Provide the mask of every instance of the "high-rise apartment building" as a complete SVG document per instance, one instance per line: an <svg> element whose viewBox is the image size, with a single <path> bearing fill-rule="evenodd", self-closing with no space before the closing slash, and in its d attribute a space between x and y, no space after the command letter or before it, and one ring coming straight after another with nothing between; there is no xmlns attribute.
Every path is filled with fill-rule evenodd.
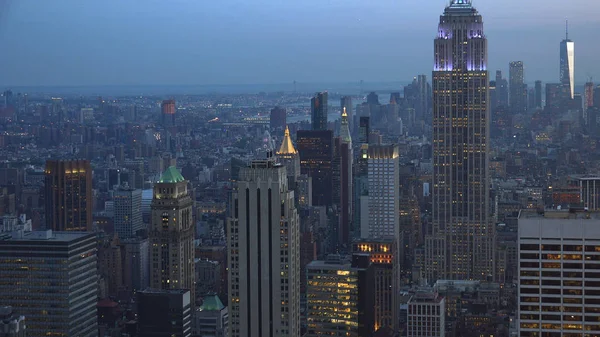
<svg viewBox="0 0 600 337"><path fill-rule="evenodd" d="M91 231L92 227L92 172L89 160L49 160L46 162L45 175L45 206L46 228L57 231Z"/></svg>
<svg viewBox="0 0 600 337"><path fill-rule="evenodd" d="M523 113L527 111L527 91L526 86L524 82L524 66L522 61L514 61L509 63L509 86L510 94L509 98L510 102L510 107L513 113Z"/></svg>
<svg viewBox="0 0 600 337"><path fill-rule="evenodd" d="M122 187L114 192L113 204L114 206L114 225L115 231L120 239L127 239L134 238L138 232L144 228L141 209L142 203L142 189L132 189L128 187Z"/></svg>
<svg viewBox="0 0 600 337"><path fill-rule="evenodd" d="M233 217L228 219L228 248L229 312L230 318L229 337L251 336L256 337L281 336L300 336L300 262L299 239L299 219L294 203L294 194L289 191L285 167L270 159L262 161L253 161L249 167L240 169L240 178L233 196Z"/></svg>
<svg viewBox="0 0 600 337"><path fill-rule="evenodd" d="M307 293L307 321L308 327L307 336L312 337L324 336L341 337L348 337L371 336L374 331L374 295L371 288L375 285L374 271L367 254L354 254L352 262L343 260L339 255L330 255L326 261L314 261L307 265L308 288Z"/></svg>
<svg viewBox="0 0 600 337"><path fill-rule="evenodd" d="M311 100L311 114L312 130L327 130L328 116L328 92L321 92L316 94Z"/></svg>
<svg viewBox="0 0 600 337"><path fill-rule="evenodd" d="M518 292L519 308L519 336L593 336L600 335L600 262L600 213L594 212L567 210L547 210L543 212L532 210L521 210L518 221L518 238L519 288Z"/></svg>
<svg viewBox="0 0 600 337"><path fill-rule="evenodd" d="M500 106L507 107L509 103L509 99L508 83L506 79L502 77L502 73L499 69L496 73L496 85L497 105L490 108L495 108Z"/></svg>
<svg viewBox="0 0 600 337"><path fill-rule="evenodd" d="M299 130L297 133L297 147L300 157L300 161L301 173L307 175L312 178L312 196L313 206L330 206L333 202L332 167L334 147L333 138L333 132L330 130Z"/></svg>
<svg viewBox="0 0 600 337"><path fill-rule="evenodd" d="M568 24L567 22L566 30L566 34L565 39L561 41L560 46L560 83L567 88L568 92L569 98L573 99L575 93L574 70L575 64L574 66L575 59L574 42L569 39L568 32Z"/></svg>
<svg viewBox="0 0 600 337"><path fill-rule="evenodd" d="M584 101L584 110L586 110L589 108L594 106L594 83L590 81L586 82L584 88L584 96L585 94Z"/></svg>
<svg viewBox="0 0 600 337"><path fill-rule="evenodd" d="M374 286L372 290L375 298L374 303L374 330L376 331L380 328L386 326L395 329L398 325L398 297L400 286L398 251L396 241L392 238L385 239L361 240L355 241L352 245L352 253L368 254L374 270L375 280Z"/></svg>
<svg viewBox="0 0 600 337"><path fill-rule="evenodd" d="M430 291L417 292L417 293L411 297L408 303L407 316L407 337L421 337L425 336L436 337L445 337L445 318L446 314L445 299L434 292Z"/></svg>
<svg viewBox="0 0 600 337"><path fill-rule="evenodd" d="M440 18L438 36L435 40L435 61L433 75L433 186L432 203L433 207L431 235L426 243L435 246L425 250L436 253L424 256L429 266L434 266L439 272L427 277L431 281L437 278L458 279L486 278L493 273L493 230L488 217L489 208L488 159L489 129L487 52L487 40L484 33L482 17L468 0L453 0ZM439 243L447 246L438 252L434 249Z"/></svg>
<svg viewBox="0 0 600 337"><path fill-rule="evenodd" d="M189 289L191 294L191 306L195 307L195 281L194 252L194 225L192 221L192 211L193 201L188 193L187 182L174 166L170 166L162 175L159 180L154 186L151 208L151 223L149 232L150 246L150 287L154 289Z"/></svg>
<svg viewBox="0 0 600 337"><path fill-rule="evenodd" d="M98 288L96 246L96 235L92 233L74 232L55 232L48 230L37 232L28 232L18 231L11 234L0 234L0 288L0 303L13 307L15 311L26 317L27 337L55 336L71 336L94 337L98 335L96 306Z"/></svg>
<svg viewBox="0 0 600 337"><path fill-rule="evenodd" d="M397 239L400 237L398 211L399 211L399 154L397 145L371 145L368 149L368 203L369 221L368 232L360 234L362 238L383 238L388 237Z"/></svg>
<svg viewBox="0 0 600 337"><path fill-rule="evenodd" d="M165 336L174 337L188 337L192 336L192 324L191 317L192 313L193 301L189 290L179 289L167 289L159 290L149 288L145 290L137 292L138 320L138 335L148 337L161 337Z"/></svg>

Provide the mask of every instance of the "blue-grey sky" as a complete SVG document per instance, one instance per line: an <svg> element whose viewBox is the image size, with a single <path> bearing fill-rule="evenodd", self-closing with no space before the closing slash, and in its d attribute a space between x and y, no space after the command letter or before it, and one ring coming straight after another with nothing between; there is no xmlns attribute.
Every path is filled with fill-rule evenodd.
<svg viewBox="0 0 600 337"><path fill-rule="evenodd" d="M404 81L419 73L431 74L433 36L447 0L57 0L0 0L0 85L42 85L235 84L309 82ZM597 59L600 54L597 33L600 29L600 0L475 0L475 5L483 16L489 43L489 69L506 71L509 60L525 61L526 80L558 81L559 43L564 36L564 19L570 20L570 36L576 43L576 80L579 84L592 75L600 82L600 71Z"/></svg>

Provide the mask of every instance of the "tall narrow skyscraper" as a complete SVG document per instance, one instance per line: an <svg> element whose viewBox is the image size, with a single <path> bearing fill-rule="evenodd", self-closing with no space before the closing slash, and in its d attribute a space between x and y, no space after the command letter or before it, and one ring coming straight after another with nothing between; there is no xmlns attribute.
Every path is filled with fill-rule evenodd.
<svg viewBox="0 0 600 337"><path fill-rule="evenodd" d="M487 54L487 40L483 31L482 17L472 5L470 0L453 0L440 18L438 34L434 44L433 99L433 225L429 245L446 244L446 249L440 249L440 255L425 255L435 270L428 278L469 279L484 279L493 273L493 231L488 218L489 200L488 167L489 121ZM435 251L432 246L427 251Z"/></svg>
<svg viewBox="0 0 600 337"><path fill-rule="evenodd" d="M89 160L49 160L46 162L45 175L45 203L46 229L58 231L91 231L92 227L92 172Z"/></svg>
<svg viewBox="0 0 600 337"><path fill-rule="evenodd" d="M233 198L234 217L228 219L228 227L229 305L230 315L229 336L234 337L250 336L254 337L285 336L300 336L300 296L299 292L300 280L299 219L294 203L294 194L288 190L288 186L285 167L268 158L267 160L253 161L249 167L240 169L240 177Z"/></svg>
<svg viewBox="0 0 600 337"><path fill-rule="evenodd" d="M542 108L542 83L540 80L536 80L535 83L535 104L536 108Z"/></svg>
<svg viewBox="0 0 600 337"><path fill-rule="evenodd" d="M344 112L344 109L348 117L349 127L350 132L352 133L354 129L353 130L354 124L354 116L352 102L352 97L350 96L343 96L340 100L340 104L342 112Z"/></svg>
<svg viewBox="0 0 600 337"><path fill-rule="evenodd" d="M510 94L509 99L511 111L514 113L522 113L526 112L527 108L527 91L526 86L524 83L524 66L522 61L514 61L509 63L509 86Z"/></svg>
<svg viewBox="0 0 600 337"><path fill-rule="evenodd" d="M311 100L311 114L312 130L327 130L327 126L328 104L328 94L325 90L325 92L316 93L315 95Z"/></svg>
<svg viewBox="0 0 600 337"><path fill-rule="evenodd" d="M572 100L574 97L574 64L575 60L574 49L574 42L569 39L568 32L568 23L567 21L566 30L566 34L565 39L561 41L560 46L560 81L564 86L568 87L568 91Z"/></svg>
<svg viewBox="0 0 600 337"><path fill-rule="evenodd" d="M192 221L192 208L193 202L187 190L187 182L175 167L171 165L162 175L160 179L154 186L153 198L151 207L152 216L149 236L151 249L150 255L151 259L150 287L154 289L188 289L191 293L191 304L194 308L195 297L194 270L194 227Z"/></svg>

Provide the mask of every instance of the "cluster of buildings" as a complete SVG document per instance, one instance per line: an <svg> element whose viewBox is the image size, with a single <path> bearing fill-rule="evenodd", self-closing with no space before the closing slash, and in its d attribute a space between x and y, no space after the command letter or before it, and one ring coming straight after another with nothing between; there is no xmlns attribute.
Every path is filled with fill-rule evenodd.
<svg viewBox="0 0 600 337"><path fill-rule="evenodd" d="M494 80L489 77L483 18L468 0L453 0L443 11L434 42L434 66L431 83L421 74L382 104L376 92L356 95L281 93L247 95L145 96L109 98L15 94L7 90L2 96L0 142L0 336L230 336L373 336L441 337L460 336L593 336L600 333L600 229L600 159L597 115L600 104L600 90L588 81L579 95L574 76L574 42L567 37L560 44L560 77L557 83L526 85L524 62L510 62L508 80L498 71Z"/></svg>

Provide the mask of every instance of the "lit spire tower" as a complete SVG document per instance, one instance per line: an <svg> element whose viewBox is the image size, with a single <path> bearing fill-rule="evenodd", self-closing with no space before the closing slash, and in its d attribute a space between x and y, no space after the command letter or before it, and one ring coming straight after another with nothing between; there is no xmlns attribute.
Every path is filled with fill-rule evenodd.
<svg viewBox="0 0 600 337"><path fill-rule="evenodd" d="M425 276L430 282L440 278L455 279L485 279L493 274L493 231L489 219L488 153L489 139L489 76L487 70L487 40L483 31L482 17L472 5L470 0L452 0L441 16L434 48L433 95L433 221L432 235L427 238Z"/></svg>
<svg viewBox="0 0 600 337"><path fill-rule="evenodd" d="M569 39L568 28L568 20L566 26L566 34L565 39L561 42L560 47L560 82L568 89L568 93L571 99L575 98L574 97L574 64L575 60L574 51L574 42Z"/></svg>

